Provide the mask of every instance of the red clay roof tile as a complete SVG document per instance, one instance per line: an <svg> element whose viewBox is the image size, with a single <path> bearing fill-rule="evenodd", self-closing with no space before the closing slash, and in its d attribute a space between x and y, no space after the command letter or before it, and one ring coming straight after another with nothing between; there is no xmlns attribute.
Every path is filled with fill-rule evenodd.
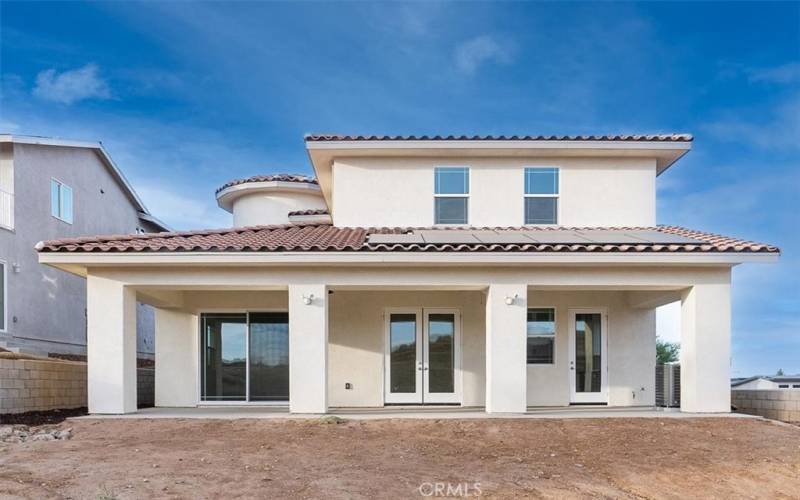
<svg viewBox="0 0 800 500"><path fill-rule="evenodd" d="M232 180L226 183L216 190L215 195L227 188L237 185L248 183L261 182L293 182L313 184L318 184L318 179L300 174L273 174L269 175L258 175L246 178Z"/></svg>
<svg viewBox="0 0 800 500"><path fill-rule="evenodd" d="M674 226L593 228L416 228L363 228L337 227L327 224L288 224L199 231L129 235L98 236L45 241L36 246L40 252L216 252L272 252L323 251L446 252L692 252L779 253L779 249L774 246ZM634 243L593 242L579 243L541 243L532 241L528 243L369 243L367 237L371 234L405 234L418 229L442 231L492 230L497 232L510 231L546 231L607 230L654 231L691 238L696 242L662 243L650 242Z"/></svg>

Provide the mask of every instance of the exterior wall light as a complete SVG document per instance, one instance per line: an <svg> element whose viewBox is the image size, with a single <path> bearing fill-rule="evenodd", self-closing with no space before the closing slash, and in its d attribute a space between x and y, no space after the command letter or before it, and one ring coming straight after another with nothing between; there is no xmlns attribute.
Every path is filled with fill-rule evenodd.
<svg viewBox="0 0 800 500"><path fill-rule="evenodd" d="M302 296L302 300L305 305L311 305L314 299L314 294L311 294L307 295L303 294Z"/></svg>
<svg viewBox="0 0 800 500"><path fill-rule="evenodd" d="M505 303L510 306L511 305L513 305L518 297L518 294L513 294L515 295L511 296L510 295L505 297Z"/></svg>

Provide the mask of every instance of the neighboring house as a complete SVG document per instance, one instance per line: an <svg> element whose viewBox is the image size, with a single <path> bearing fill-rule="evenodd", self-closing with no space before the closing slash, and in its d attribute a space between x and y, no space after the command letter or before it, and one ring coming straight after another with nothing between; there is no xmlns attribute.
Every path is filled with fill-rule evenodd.
<svg viewBox="0 0 800 500"><path fill-rule="evenodd" d="M731 390L777 390L800 389L800 376L752 376L754 377L734 379L731 380Z"/></svg>
<svg viewBox="0 0 800 500"><path fill-rule="evenodd" d="M35 245L43 239L68 238L84 234L109 233L141 233L165 230L164 226L149 213L131 186L100 143L80 142L38 137L11 135L0 135L0 301L0 347L33 353L86 354L86 279L38 263ZM152 354L154 321L152 307L140 305L138 309L139 351Z"/></svg>
<svg viewBox="0 0 800 500"><path fill-rule="evenodd" d="M192 407L210 405L286 405L294 413L323 413L332 408L427 404L483 407L489 413L524 412L530 407L579 405L652 406L655 402L655 308L680 299L682 311L681 409L690 412L730 412L731 267L744 262L775 262L780 254L776 247L672 226L656 226L656 178L691 149L688 135L566 137L397 137L306 136L306 145L317 179L279 174L231 182L216 192L220 206L232 212L238 227L157 235L99 236L41 242L39 261L88 278L89 326L89 410L94 413L136 412L134 333L136 299L156 307L156 405Z"/></svg>

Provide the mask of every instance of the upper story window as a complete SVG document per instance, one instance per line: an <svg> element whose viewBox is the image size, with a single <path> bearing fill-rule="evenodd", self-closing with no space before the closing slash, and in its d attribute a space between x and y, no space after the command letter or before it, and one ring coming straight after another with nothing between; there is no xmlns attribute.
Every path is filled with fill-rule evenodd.
<svg viewBox="0 0 800 500"><path fill-rule="evenodd" d="M436 167L434 171L435 179L435 224L468 224L469 175L469 168L463 167Z"/></svg>
<svg viewBox="0 0 800 500"><path fill-rule="evenodd" d="M71 224L73 221L73 195L72 188L55 179L51 179L51 215L63 221Z"/></svg>
<svg viewBox="0 0 800 500"><path fill-rule="evenodd" d="M525 168L525 224L558 224L559 173L559 169L550 167L537 167L535 168Z"/></svg>
<svg viewBox="0 0 800 500"><path fill-rule="evenodd" d="M555 318L555 310L552 308L532 308L527 310L527 364L554 364L554 359L555 337L556 333Z"/></svg>

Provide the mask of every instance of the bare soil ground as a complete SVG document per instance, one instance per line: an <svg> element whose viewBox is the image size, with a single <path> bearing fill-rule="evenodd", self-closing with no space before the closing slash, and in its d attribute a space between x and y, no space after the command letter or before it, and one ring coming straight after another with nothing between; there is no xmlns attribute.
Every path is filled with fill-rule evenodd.
<svg viewBox="0 0 800 500"><path fill-rule="evenodd" d="M418 498L436 495L436 483L441 483L440 494L466 493L491 498L800 498L800 428L752 419L631 419L604 419L358 420L329 425L319 420L68 420L59 425L74 429L71 441L0 443L0 498L194 498Z"/></svg>

